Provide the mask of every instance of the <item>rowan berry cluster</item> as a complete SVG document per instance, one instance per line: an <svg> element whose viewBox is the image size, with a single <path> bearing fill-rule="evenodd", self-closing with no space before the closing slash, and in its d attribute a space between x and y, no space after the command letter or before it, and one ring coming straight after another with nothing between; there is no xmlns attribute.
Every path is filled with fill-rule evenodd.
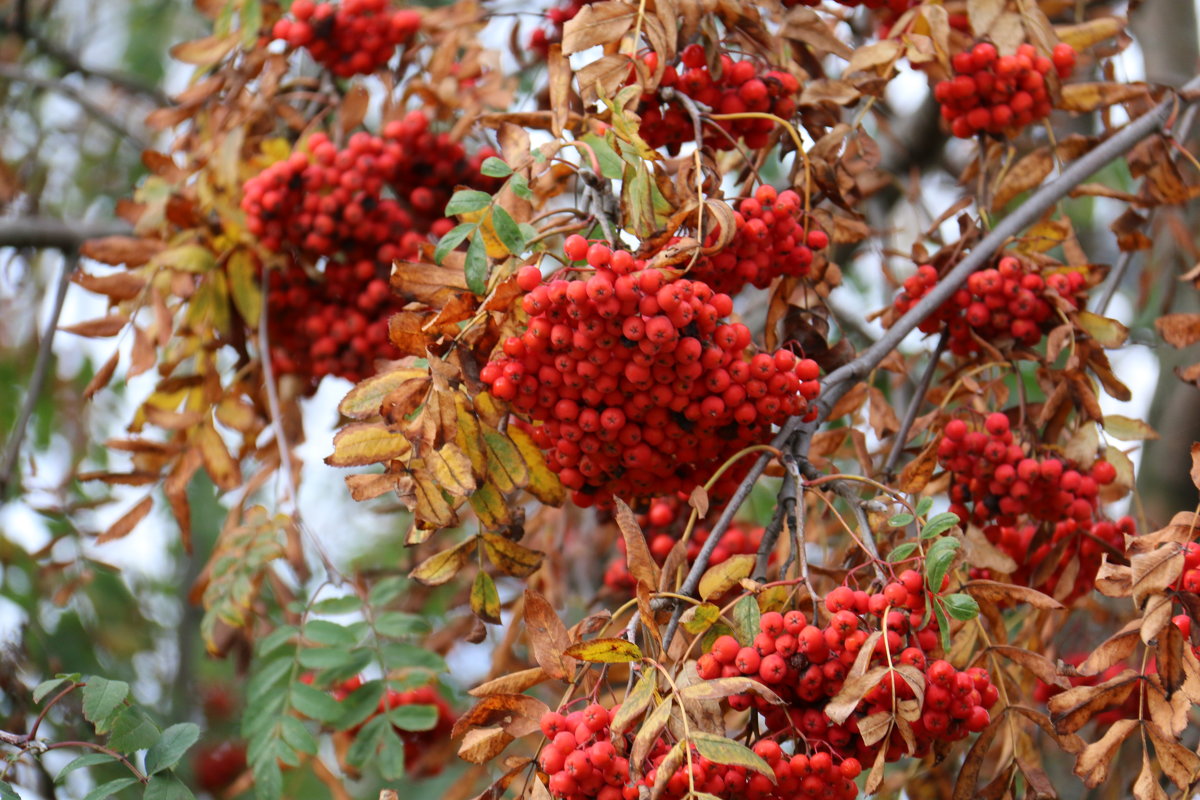
<svg viewBox="0 0 1200 800"><path fill-rule="evenodd" d="M807 276L815 252L829 246L829 238L804 211L800 195L790 189L779 192L767 184L757 188L754 196L740 200L735 211L736 231L732 240L716 254L700 258L689 272L690 277L706 282L716 291L734 295L748 284L765 289L778 276ZM705 246L710 247L716 242L719 232L713 231L706 239Z"/></svg>
<svg viewBox="0 0 1200 800"><path fill-rule="evenodd" d="M420 245L454 226L440 214L455 183L488 184L479 174L479 164L494 151L486 148L471 158L449 135L433 133L423 112L415 111L386 125L382 137L359 131L340 150L323 132L312 135L304 147L245 182L241 205L247 216L246 227L266 249L292 257L288 267L271 271L268 288L268 319L275 372L302 375L314 384L329 373L357 381L373 373L373 359L395 355L388 341L387 317L401 306L387 284L393 259L415 257ZM320 280L313 277L318 263L325 265Z"/></svg>
<svg viewBox="0 0 1200 800"><path fill-rule="evenodd" d="M788 417L811 413L809 403L819 392L817 363L797 357L789 350L755 354L747 326L721 322L732 312L732 300L701 281L666 277L629 254L575 235L563 245L567 261L588 264L568 267L559 274L581 273L574 281L561 276L544 280L536 266L524 267L517 276L529 322L523 335L510 337L481 371L481 379L498 399L511 402L518 412L540 423L530 431L580 506L607 501L610 496L637 497L686 492L705 481L722 462L747 444L761 442Z"/></svg>
<svg viewBox="0 0 1200 800"><path fill-rule="evenodd" d="M1029 456L1015 439L1007 416L999 411L988 415L981 430L972 430L964 420L956 419L947 423L938 446L938 461L950 474L950 510L964 520L979 524L990 541L1012 556L1021 567L1014 579L1027 582L1040 563L1057 551L1063 566L1077 556L1081 562L1071 598L1091 590L1105 544L1120 550L1122 532L1132 529L1132 520L1124 519L1115 524L1097 519L1100 487L1114 482L1117 469L1107 460L1097 460L1088 471L1079 469L1073 462L1055 455L1041 457ZM1054 593L1063 570L1054 570L1041 588ZM1049 527L1051 536L1037 537L1041 523Z"/></svg>
<svg viewBox="0 0 1200 800"><path fill-rule="evenodd" d="M722 534L709 559L710 566L715 566L726 561L733 555L756 553L764 535L764 527L735 523ZM624 594L632 592L636 587L636 581L628 570L624 539L617 539L619 554L609 562L604 575L605 585ZM648 546L651 555L660 566L664 564L667 556L678 540L678 535L666 532L660 532L648 536ZM702 547L709 537L709 529L697 528L687 544L688 563L693 563L698 556Z"/></svg>
<svg viewBox="0 0 1200 800"><path fill-rule="evenodd" d="M725 53L719 56L719 71L710 70L704 48L694 42L681 52L679 66L667 65L659 85L660 91L644 93L638 113L641 120L640 135L652 148L666 147L669 153L677 154L681 145L695 139L694 122L681 103L664 99L661 89L665 87L681 93L718 114L768 113L786 120L792 117L796 109L795 97L800 88L799 80L788 72L772 69L766 70L753 60L735 61ZM702 146L717 150L734 150L740 137L750 149L765 147L776 123L769 119L752 117L704 122ZM653 72L657 66L657 54L651 53L643 57L646 67Z"/></svg>
<svg viewBox="0 0 1200 800"><path fill-rule="evenodd" d="M989 710L998 697L986 670L976 667L961 673L945 660L928 661L927 654L938 648L937 618L925 620L927 596L922 575L908 569L875 595L843 585L829 593L824 602L832 617L823 629L799 610L764 613L760 619L760 633L748 644L727 635L719 637L697 664L699 676L705 680L742 675L758 679L786 701L784 707L769 704L764 698L749 694L733 695L728 702L737 711L755 706L762 714L766 728L773 732L798 731L811 748L821 742L837 755L872 764L882 744L867 745L859 734L858 723L869 715L893 709L893 700L915 699L914 690L898 672L889 671L864 696L853 713L841 724L834 723L823 711L829 700L842 690L847 674L874 630L883 630L870 657L870 666L908 665L925 674L925 697L921 716L912 724L918 745L915 755L923 758L934 740L955 741L984 728L989 724ZM892 762L905 755L904 744L898 737L889 744L884 758Z"/></svg>
<svg viewBox="0 0 1200 800"><path fill-rule="evenodd" d="M433 744L448 740L457 717L447 702L430 684L413 690L399 691L389 688L379 702L377 711L349 732L353 737L372 719L393 709L410 705L422 705L433 706L437 712L437 720L433 728L421 731L411 731L397 728L396 732L404 744L405 767L410 772L418 771L422 775L434 775L440 773L445 764L437 763L424 764L422 760L424 755ZM338 684L330 693L339 703L361 688L364 682L360 676L354 676Z"/></svg>
<svg viewBox="0 0 1200 800"><path fill-rule="evenodd" d="M1067 78L1075 68L1076 52L1070 45L1063 43L1056 45L1050 56L1039 55L1032 44L1021 44L1014 55L1002 56L991 42L979 42L970 50L955 54L951 61L955 76L936 85L934 92L944 118L950 125L952 133L959 138L969 138L978 133L1013 136L1030 123L1048 116L1052 106L1045 76L1053 69L1061 80Z"/></svg>
<svg viewBox="0 0 1200 800"><path fill-rule="evenodd" d="M720 797L724 800L803 800L807 798L826 800L851 800L857 796L857 787L853 781L863 770L856 758L846 758L836 763L829 752L801 753L789 756L775 740L764 738L755 743L752 750L768 764L774 778L741 767L717 764L703 758L694 749L691 769L686 762L679 766L666 781L663 797L669 800L681 800L689 794L689 787L694 784L697 791ZM659 767L670 751L664 743L650 757L651 766L644 783L652 786L657 778Z"/></svg>
<svg viewBox="0 0 1200 800"><path fill-rule="evenodd" d="M548 776L548 787L552 795L563 800L620 800L630 797L625 790L633 788L632 800L638 797L636 787L632 784L628 759L618 753L617 744L624 750L627 744L619 737L614 741L610 725L611 717L609 710L598 704L592 704L583 709L564 714L553 711L545 713L540 721L541 730L549 740L538 755L539 766Z"/></svg>
<svg viewBox="0 0 1200 800"><path fill-rule="evenodd" d="M1086 279L1082 272L1072 270L1043 275L1039 267L1010 255L999 259L996 267L978 271L969 277L966 285L919 325L921 332L933 333L946 328L949 348L955 355L968 356L981 350L984 342L994 345L999 340L1010 338L1027 347L1035 346L1047 331L1059 323L1054 307L1080 308L1085 298ZM938 283L938 275L933 265L921 265L914 274L905 279L902 290L893 301L897 314L904 314Z"/></svg>
<svg viewBox="0 0 1200 800"><path fill-rule="evenodd" d="M336 75L344 78L359 74L371 74L388 63L398 46L409 41L419 28L421 20L419 13L410 9L388 11L387 0L344 0L339 4L309 0L295 0L291 7L291 19L284 18L276 22L272 30L273 38L286 41L289 48L306 48L315 60Z"/></svg>
<svg viewBox="0 0 1200 800"><path fill-rule="evenodd" d="M597 0L567 0L548 9L545 15L546 26L537 28L530 34L529 45L530 49L541 59L545 59L551 45L562 41L564 25L578 14L583 8Z"/></svg>
<svg viewBox="0 0 1200 800"><path fill-rule="evenodd" d="M1184 559L1183 569L1175 587L1180 591L1200 594L1200 543L1194 542L1189 542L1183 545ZM1190 634L1190 623L1188 629L1184 635Z"/></svg>

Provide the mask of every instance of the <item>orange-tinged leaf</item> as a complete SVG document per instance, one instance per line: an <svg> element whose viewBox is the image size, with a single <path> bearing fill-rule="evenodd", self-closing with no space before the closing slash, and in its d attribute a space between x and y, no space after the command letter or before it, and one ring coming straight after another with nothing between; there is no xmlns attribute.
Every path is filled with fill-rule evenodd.
<svg viewBox="0 0 1200 800"><path fill-rule="evenodd" d="M402 458L411 453L411 444L405 436L381 423L352 423L339 430L334 438L334 452L324 460L327 465L341 467L360 466L385 462L391 459Z"/></svg>
<svg viewBox="0 0 1200 800"><path fill-rule="evenodd" d="M1055 665L1044 655L1009 645L992 645L988 651L1002 656L1028 670L1040 680L1046 684L1055 685L1065 689L1069 687L1070 683L1065 677L1058 675Z"/></svg>
<svg viewBox="0 0 1200 800"><path fill-rule="evenodd" d="M170 48L170 55L177 60L188 64L205 67L212 65L221 60L239 44L239 34L232 33L223 35L214 35L195 40L180 43Z"/></svg>
<svg viewBox="0 0 1200 800"><path fill-rule="evenodd" d="M1064 609L1063 604L1051 597L1032 588L986 580L972 580L963 585L962 590L976 598L979 602L1000 603L1007 604L1016 602L1027 603L1035 608L1050 610Z"/></svg>
<svg viewBox="0 0 1200 800"><path fill-rule="evenodd" d="M659 568L651 555L644 535L632 511L626 503L619 498L614 498L616 520L621 531L626 548L626 558L630 573L636 580L645 584L649 587L657 587L659 583Z"/></svg>
<svg viewBox="0 0 1200 800"><path fill-rule="evenodd" d="M490 761L500 754L515 737L501 727L474 728L466 733L458 751L458 755L465 760L477 764L484 764Z"/></svg>
<svg viewBox="0 0 1200 800"><path fill-rule="evenodd" d="M117 520L103 533L97 537L96 543L101 544L122 538L130 533L142 519L146 517L153 507L153 500L152 496L146 496Z"/></svg>
<svg viewBox="0 0 1200 800"><path fill-rule="evenodd" d="M1144 725L1153 743L1158 762L1164 773L1181 789L1188 789L1200 774L1200 756L1161 731L1154 722L1150 721Z"/></svg>
<svg viewBox="0 0 1200 800"><path fill-rule="evenodd" d="M115 335L121 331L129 321L128 317L122 314L113 314L108 316L70 325L59 327L61 331L91 338L97 337L101 338Z"/></svg>
<svg viewBox="0 0 1200 800"><path fill-rule="evenodd" d="M93 376L85 388L82 395L84 399L90 399L110 382L118 365L120 349L114 351L104 364Z"/></svg>
<svg viewBox="0 0 1200 800"><path fill-rule="evenodd" d="M1115 633L1093 650L1077 669L1082 674L1090 676L1100 674L1115 664L1123 662L1132 654L1140 640L1138 625L1126 625L1124 629Z"/></svg>
<svg viewBox="0 0 1200 800"><path fill-rule="evenodd" d="M494 694L511 694L520 693L547 680L546 672L540 667L535 667L499 676L493 680L487 681L472 689L468 690L468 694L477 697L483 697Z"/></svg>
<svg viewBox="0 0 1200 800"><path fill-rule="evenodd" d="M1200 443L1193 443L1190 450L1192 462L1190 472L1190 476L1194 485L1200 488Z"/></svg>
<svg viewBox="0 0 1200 800"><path fill-rule="evenodd" d="M91 259L114 266L123 265L130 267L140 267L149 262L151 258L164 249L163 243L159 240L125 236L113 236L89 240L83 243L80 249L81 254ZM144 284L144 278L130 273L120 273L129 276L120 280L124 282L137 281ZM110 280L115 276L107 276L99 280ZM98 290L107 295L107 291Z"/></svg>
<svg viewBox="0 0 1200 800"><path fill-rule="evenodd" d="M564 652L571 644L565 626L544 597L536 591L526 589L524 595L524 615L527 638L535 659L550 677L560 680L567 680L573 672L573 660L565 656Z"/></svg>
<svg viewBox="0 0 1200 800"><path fill-rule="evenodd" d="M511 735L520 736L537 729L539 719L550 710L544 702L528 695L517 693L490 693L457 720L450 734L450 738L459 738L469 729L501 723ZM526 721L519 728L531 728L520 733L513 729L512 723L516 718Z"/></svg>
<svg viewBox="0 0 1200 800"><path fill-rule="evenodd" d="M403 368L380 373L364 380L356 385L348 392L339 405L339 412L352 419L361 420L377 416L381 413L382 401L395 390L410 381L430 380L428 370L415 368Z"/></svg>
<svg viewBox="0 0 1200 800"><path fill-rule="evenodd" d="M1118 747L1138 726L1138 719L1119 719L1112 723L1097 742L1090 744L1078 756L1075 771L1088 787L1094 788L1107 780L1110 766L1115 758Z"/></svg>
<svg viewBox="0 0 1200 800"><path fill-rule="evenodd" d="M242 482L240 467L237 460L230 454L222 438L209 421L194 430L191 440L199 449L202 456L205 469L216 486L226 491L237 488Z"/></svg>
<svg viewBox="0 0 1200 800"><path fill-rule="evenodd" d="M1184 555L1178 548L1167 546L1131 556L1130 561L1132 576L1132 591L1135 604L1140 608L1149 596L1162 593L1178 580L1183 571Z"/></svg>
<svg viewBox="0 0 1200 800"><path fill-rule="evenodd" d="M597 663L626 663L638 661L643 657L641 650L637 645L625 639L613 638L602 638L574 644L565 650L566 655L585 661Z"/></svg>
<svg viewBox="0 0 1200 800"><path fill-rule="evenodd" d="M1128 669L1106 681L1094 686L1078 686L1067 690L1051 698L1048 703L1055 729L1060 733L1073 733L1081 728L1103 709L1120 704L1131 694L1141 678L1136 671Z"/></svg>
<svg viewBox="0 0 1200 800"><path fill-rule="evenodd" d="M1177 348L1186 347L1200 340L1200 314L1188 313L1177 313L1160 316L1155 319L1155 326L1162 338L1169 344Z"/></svg>
<svg viewBox="0 0 1200 800"><path fill-rule="evenodd" d="M570 55L597 45L604 45L618 41L633 25L637 14L637 6L613 0L609 2L596 3L584 6L575 17L565 23L563 27L562 54Z"/></svg>

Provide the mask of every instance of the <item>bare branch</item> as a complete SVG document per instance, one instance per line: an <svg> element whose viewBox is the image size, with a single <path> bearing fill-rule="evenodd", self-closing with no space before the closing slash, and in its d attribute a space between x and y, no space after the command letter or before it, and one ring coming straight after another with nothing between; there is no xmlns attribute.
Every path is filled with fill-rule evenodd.
<svg viewBox="0 0 1200 800"><path fill-rule="evenodd" d="M125 140L136 146L140 150L146 149L147 143L142 137L130 129L119 119L102 106L84 95L80 90L60 80L52 79L32 74L13 64L0 64L0 79L23 83L41 89L57 93L74 102L90 116Z"/></svg>
<svg viewBox="0 0 1200 800"><path fill-rule="evenodd" d="M144 82L137 76L129 73L84 65L72 51L33 33L29 33L28 38L36 47L38 52L57 62L69 73L78 74L86 78L95 78L103 80L127 93L145 98L159 107L171 105L171 98L158 87Z"/></svg>
<svg viewBox="0 0 1200 800"><path fill-rule="evenodd" d="M14 474L26 430L42 391L50 369L54 339L70 282L79 261L78 251L72 248L64 252L64 259L56 290L51 313L38 346L37 354L25 397L13 429L6 440L3 454L0 458L0 498L7 496Z"/></svg>
<svg viewBox="0 0 1200 800"><path fill-rule="evenodd" d="M1010 239L1035 222L1073 189L1107 164L1126 153L1148 136L1162 131L1182 100L1173 95L1064 168L1058 178L1040 187L1011 214L1006 217L961 261L877 341L865 350L853 361L837 369L826 378L818 405L823 419L839 398L880 363L899 343L927 317L951 297L972 273L984 266ZM1200 88L1200 76L1189 82L1181 91L1186 93Z"/></svg>
<svg viewBox="0 0 1200 800"><path fill-rule="evenodd" d="M928 390L940 359L948 343L948 333L943 332L918 385L915 390L912 398L900 427L895 436L883 470L884 475L891 475L905 446L907 437Z"/></svg>
<svg viewBox="0 0 1200 800"><path fill-rule="evenodd" d="M132 227L119 220L89 223L70 222L48 217L26 217L0 220L0 247L25 248L46 248L64 250L75 250L89 239L132 234Z"/></svg>

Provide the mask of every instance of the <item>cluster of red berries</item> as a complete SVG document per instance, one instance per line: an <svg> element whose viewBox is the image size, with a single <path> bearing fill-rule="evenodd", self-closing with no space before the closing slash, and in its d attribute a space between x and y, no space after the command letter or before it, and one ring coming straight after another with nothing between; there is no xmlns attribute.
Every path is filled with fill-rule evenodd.
<svg viewBox="0 0 1200 800"><path fill-rule="evenodd" d="M997 412L988 415L981 430L971 430L963 419L948 421L938 446L938 462L951 474L950 511L981 526L988 539L1015 559L1022 566L1014 579L1027 582L1041 561L1058 551L1062 566L1077 556L1081 566L1069 596L1076 597L1091 590L1105 545L1120 550L1123 533L1132 530L1132 520L1124 519L1115 524L1097 519L1099 488L1116 480L1116 468L1101 458L1088 470L1078 470L1073 463L1058 456L1028 457L1020 444L1015 441L1007 415ZM1045 585L1037 588L1054 593L1062 570L1055 570ZM1040 523L1049 526L1052 534L1037 542Z"/></svg>
<svg viewBox="0 0 1200 800"><path fill-rule="evenodd" d="M585 708L565 714L553 711L545 713L540 721L541 730L549 740L538 755L539 766L548 776L548 787L552 795L563 800L637 800L637 788L631 783L630 766L627 758L619 754L612 735L610 711L595 702ZM625 749L626 743L618 738L617 743ZM632 788L632 797L625 792Z"/></svg>
<svg viewBox="0 0 1200 800"><path fill-rule="evenodd" d="M1063 301L1074 309L1082 306L1087 280L1082 272L1071 270L1043 275L1039 267L1011 256L1003 256L995 267L973 273L968 279L966 287L961 289L918 326L925 333L939 332L944 326L948 333L950 350L957 355L968 356L981 350L984 342L995 344L998 339L1010 338L1027 347L1035 346L1046 332L1058 323L1055 308L1056 301ZM893 301L897 314L904 314L938 283L936 268L927 264L905 279L902 290Z"/></svg>
<svg viewBox="0 0 1200 800"><path fill-rule="evenodd" d="M684 761L666 781L662 796L668 800L681 800L689 795L690 786L694 785L697 791L726 800L804 800L808 798L824 800L853 800L858 794L854 779L863 771L860 762L852 757L836 762L830 752L800 753L789 756L774 739L764 738L755 743L752 750L765 761L774 778L742 767L717 764L703 758L693 748L691 768ZM657 779L659 767L670 751L664 742L651 752L649 771L644 782L652 786Z"/></svg>
<svg viewBox="0 0 1200 800"><path fill-rule="evenodd" d="M690 277L706 282L716 291L734 295L748 284L765 289L778 276L807 276L816 252L829 246L829 238L804 211L800 195L789 189L778 193L772 186L763 185L756 190L755 195L738 202L735 214L736 231L732 240L716 254L700 258L689 272ZM713 231L704 243L711 248L720 232Z"/></svg>
<svg viewBox="0 0 1200 800"><path fill-rule="evenodd" d="M795 96L801 88L798 79L788 72L773 69L765 71L752 60L735 61L726 54L720 55L720 72L710 70L705 51L700 44L690 44L681 52L679 68L668 64L658 85L674 89L719 114L768 113L786 120L792 117L796 109ZM679 103L665 100L659 91L643 94L638 112L641 121L640 135L652 148L666 147L671 154L677 154L682 144L694 140L693 120ZM702 131L704 147L719 150L734 150L740 137L748 148L754 149L766 146L775 123L769 119L752 117L706 122ZM642 58L652 73L657 67L657 54L651 53Z"/></svg>
<svg viewBox="0 0 1200 800"><path fill-rule="evenodd" d="M1189 542L1183 545L1184 561L1182 572L1174 587L1178 590L1191 593L1200 594L1200 543L1194 542ZM1184 633L1186 637L1190 635L1190 621Z"/></svg>
<svg viewBox="0 0 1200 800"><path fill-rule="evenodd" d="M541 59L546 58L551 44L562 42L564 25L578 14L584 6L589 5L597 0L565 0L563 2L546 10L545 21L548 27L539 27L532 32L529 42L530 49Z"/></svg>
<svg viewBox="0 0 1200 800"><path fill-rule="evenodd" d="M1061 80L1067 78L1075 68L1076 52L1069 44L1061 43L1055 46L1050 56L1038 55L1032 44L1020 44L1015 55L1000 56L994 44L979 41L971 50L955 54L951 62L956 76L935 85L935 97L941 105L941 112L956 137L969 138L978 133L1013 135L1030 123L1048 116L1052 106L1046 83L1046 75L1053 69Z"/></svg>
<svg viewBox="0 0 1200 800"><path fill-rule="evenodd" d="M359 74L370 74L388 63L398 46L408 41L418 30L421 20L419 13L411 9L388 11L387 0L344 0L339 4L309 0L295 0L290 9L293 19L279 19L271 30L274 38L286 41L290 48L306 48L314 59L336 75L344 78Z"/></svg>
<svg viewBox="0 0 1200 800"><path fill-rule="evenodd" d="M761 542L764 532L764 527L736 523L723 533L709 560L710 566L715 566L738 554L755 554ZM617 540L620 555L614 557L609 563L604 576L605 585L624 594L632 592L636 587L636 582L628 570L624 538ZM650 554L661 567L663 563L678 539L675 534L660 532L647 537ZM687 558L690 564L698 557L701 548L710 536L707 529L701 528L696 530L687 545Z"/></svg>
<svg viewBox="0 0 1200 800"><path fill-rule="evenodd" d="M720 321L732 312L732 300L701 281L668 278L627 252L574 235L566 240L563 251L570 262L586 261L590 277L544 279L536 266L523 267L517 276L529 322L523 335L508 338L480 374L494 396L509 402L525 417L542 423L530 431L564 484L575 491L574 502L587 507L610 496L637 497L686 492L705 481L723 461L748 444L763 441L775 426L792 416L810 414L809 403L819 392L817 363L797 357L789 350L754 354L748 327ZM571 266L560 273L585 272L585 268Z"/></svg>
<svg viewBox="0 0 1200 800"><path fill-rule="evenodd" d="M999 696L985 669L975 668L960 672L945 660L928 661L927 654L939 647L936 618L925 619L927 600L923 576L907 569L875 595L843 585L829 593L824 602L832 617L823 629L801 611L769 612L760 617L760 632L752 642L742 643L730 635L720 636L697 664L699 676L705 680L743 675L760 680L786 701L786 706L774 706L755 694L734 695L727 701L736 711L755 707L762 713L765 727L772 732L798 731L811 748L821 743L839 756L873 764L881 744L866 745L859 734L858 722L871 714L892 709L894 700L914 699L914 689L896 672L890 672L865 695L854 712L842 724L835 724L823 711L829 700L841 690L848 671L874 629L885 631L876 641L869 665L908 664L925 674L925 698L921 717L912 724L918 744L915 756L924 757L934 740L955 741L990 724L989 710ZM884 756L892 762L905 755L905 744L894 736Z"/></svg>
<svg viewBox="0 0 1200 800"><path fill-rule="evenodd" d="M400 691L389 688L379 702L377 711L349 732L351 736L356 735L369 720L392 709L410 705L422 705L433 706L437 711L437 721L432 729L421 731L395 730L404 743L405 765L407 770L428 776L440 773L444 763L424 763L423 756L432 745L448 740L457 717L447 702L431 684L414 690ZM344 700L363 685L362 677L354 676L338 684L330 693L339 702Z"/></svg>
<svg viewBox="0 0 1200 800"><path fill-rule="evenodd" d="M415 257L420 245L454 226L441 212L455 183L489 184L478 172L483 159L495 153L487 148L469 158L461 144L430 130L427 116L416 110L387 124L381 137L359 131L340 149L322 132L309 137L306 146L245 182L241 205L247 216L247 231L258 237L266 249L291 256L290 266L269 273L268 313L273 364L277 373L302 375L314 384L329 373L357 381L373 374L373 359L395 355L388 341L387 317L401 306L387 283L393 259ZM320 280L313 277L319 263L325 265Z"/></svg>

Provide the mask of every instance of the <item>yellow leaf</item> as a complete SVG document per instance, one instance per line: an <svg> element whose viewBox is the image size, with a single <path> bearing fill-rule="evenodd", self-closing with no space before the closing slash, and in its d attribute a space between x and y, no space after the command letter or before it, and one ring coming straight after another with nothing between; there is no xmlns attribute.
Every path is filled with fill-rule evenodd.
<svg viewBox="0 0 1200 800"><path fill-rule="evenodd" d="M409 577L427 586L434 586L446 583L466 564L478 537L471 537L463 542L428 558L416 567L409 573Z"/></svg>
<svg viewBox="0 0 1200 800"><path fill-rule="evenodd" d="M483 428L483 435L486 451L488 475L499 491L506 493L525 486L529 479L528 470L521 453L512 440L491 426Z"/></svg>
<svg viewBox="0 0 1200 800"><path fill-rule="evenodd" d="M491 482L485 482L470 495L469 501L481 524L486 528L494 530L503 528L511 523L511 515L509 505L505 498Z"/></svg>
<svg viewBox="0 0 1200 800"><path fill-rule="evenodd" d="M543 453L526 431L516 426L510 426L506 431L508 436L520 452L529 470L529 482L525 489L544 504L557 507L562 505L566 499L566 491L557 474L550 470L546 463ZM462 425L460 416L460 431Z"/></svg>
<svg viewBox="0 0 1200 800"><path fill-rule="evenodd" d="M253 257L245 248L238 248L229 257L226 262L230 291L234 304L246 323L253 328L257 328L261 312L262 294L257 277L258 269Z"/></svg>
<svg viewBox="0 0 1200 800"><path fill-rule="evenodd" d="M509 575L523 578L531 575L538 570L544 558L544 553L524 546L500 535L484 532L482 536L486 553L490 561L499 569Z"/></svg>
<svg viewBox="0 0 1200 800"><path fill-rule="evenodd" d="M584 661L599 663L627 663L637 661L643 657L640 648L635 644L624 639L612 638L603 638L589 641L576 643L565 650L564 654Z"/></svg>
<svg viewBox="0 0 1200 800"><path fill-rule="evenodd" d="M501 624L499 596L493 579L486 572L480 571L475 578L470 595L470 603L473 613L483 621L494 624Z"/></svg>
<svg viewBox="0 0 1200 800"><path fill-rule="evenodd" d="M411 452L411 445L403 435L390 429L382 423L352 423L338 431L334 438L334 452L324 460L329 466L359 466L384 462L389 460L406 456Z"/></svg>
<svg viewBox="0 0 1200 800"><path fill-rule="evenodd" d="M476 487L476 483L471 471L471 464L468 458L454 442L447 442L437 451L427 457L426 462L431 474L445 491L456 497L467 497Z"/></svg>
<svg viewBox="0 0 1200 800"><path fill-rule="evenodd" d="M230 454L224 442L210 421L193 430L192 443L199 448L207 472L215 485L224 490L229 491L241 485L241 474L239 464Z"/></svg>
<svg viewBox="0 0 1200 800"><path fill-rule="evenodd" d="M707 600L715 596L719 596L735 586L744 578L749 577L754 567L756 560L756 556L752 554L736 554L706 571L701 578L698 589L701 599Z"/></svg>

